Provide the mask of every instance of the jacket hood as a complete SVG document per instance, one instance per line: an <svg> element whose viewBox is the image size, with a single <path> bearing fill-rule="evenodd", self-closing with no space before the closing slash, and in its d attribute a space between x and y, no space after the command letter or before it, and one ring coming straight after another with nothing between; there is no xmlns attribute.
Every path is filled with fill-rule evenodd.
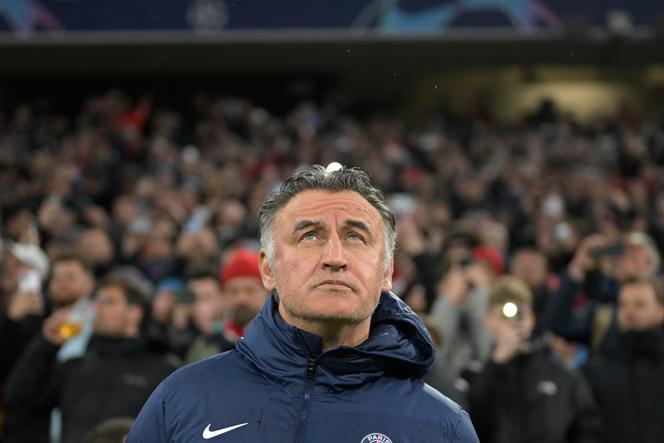
<svg viewBox="0 0 664 443"><path fill-rule="evenodd" d="M422 321L408 306L392 293L382 293L377 307L372 316L369 338L357 347L343 346L322 352L322 338L287 324L278 314L278 303L274 296L269 297L258 316L253 320L244 338L237 342L237 350L255 365L263 374L274 382L282 385L300 381L305 377L308 361L316 359L316 381L333 389L342 389L366 383L383 376L402 378L420 378L428 372L435 358L435 349L431 338Z"/></svg>

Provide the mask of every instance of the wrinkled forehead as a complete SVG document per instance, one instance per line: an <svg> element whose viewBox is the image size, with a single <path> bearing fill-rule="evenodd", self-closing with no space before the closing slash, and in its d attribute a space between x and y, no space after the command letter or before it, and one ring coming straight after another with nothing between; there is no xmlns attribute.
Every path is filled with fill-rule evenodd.
<svg viewBox="0 0 664 443"><path fill-rule="evenodd" d="M332 192L321 190L307 190L297 194L282 208L277 213L277 223L287 228L303 220L319 220L335 218L339 223L349 219L361 221L368 225L373 230L377 229L382 231L383 221L381 216L377 209L360 194L353 191L346 191Z"/></svg>

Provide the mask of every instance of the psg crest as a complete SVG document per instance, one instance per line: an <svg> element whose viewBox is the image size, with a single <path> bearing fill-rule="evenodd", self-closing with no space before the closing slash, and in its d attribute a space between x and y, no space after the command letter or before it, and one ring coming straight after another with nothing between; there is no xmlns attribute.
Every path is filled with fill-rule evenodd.
<svg viewBox="0 0 664 443"><path fill-rule="evenodd" d="M367 435L362 439L360 443L393 443L391 439L385 435L381 433L372 433Z"/></svg>

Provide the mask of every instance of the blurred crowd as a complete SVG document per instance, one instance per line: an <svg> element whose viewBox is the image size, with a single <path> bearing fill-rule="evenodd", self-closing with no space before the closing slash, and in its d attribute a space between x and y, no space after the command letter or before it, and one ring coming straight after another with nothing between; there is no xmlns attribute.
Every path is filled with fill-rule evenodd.
<svg viewBox="0 0 664 443"><path fill-rule="evenodd" d="M256 212L266 195L301 165L336 162L366 169L397 217L394 292L424 317L439 351L428 382L467 408L483 442L664 442L664 299L660 253L664 245L664 125L623 112L583 127L548 103L516 124L499 124L482 117L456 119L434 112L414 125L390 113L356 119L342 99L300 103L278 116L246 99L198 92L192 98L191 113L155 105L149 96L134 98L116 90L87 98L76 115L67 115L45 101L21 104L0 119L0 225L3 243L0 272L0 387L3 397L1 442L101 442L104 433L121 435L154 387L175 368L232 348L268 296L258 275Z"/></svg>

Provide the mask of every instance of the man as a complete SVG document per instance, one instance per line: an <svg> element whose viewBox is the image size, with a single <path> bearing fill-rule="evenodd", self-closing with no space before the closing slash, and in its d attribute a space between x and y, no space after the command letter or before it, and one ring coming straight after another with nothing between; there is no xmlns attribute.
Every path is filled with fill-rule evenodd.
<svg viewBox="0 0 664 443"><path fill-rule="evenodd" d="M618 343L618 331L616 319L616 303L620 282L633 277L648 278L655 276L659 270L661 258L657 249L650 237L640 232L630 232L622 236L618 242L612 242L601 234L590 235L581 242L566 272L562 276L560 285L546 307L543 328L552 330L556 334L588 346L593 353L606 355L615 351ZM581 293L585 293L591 301L581 311L575 305L576 298Z"/></svg>
<svg viewBox="0 0 664 443"><path fill-rule="evenodd" d="M580 375L551 360L543 348L531 339L535 324L535 317L532 307L532 296L528 287L520 280L513 277L504 277L496 282L490 292L486 322L495 339L495 345L490 360L479 374L470 380L469 408L480 439L484 443L580 443L601 442L601 424L588 386Z"/></svg>
<svg viewBox="0 0 664 443"><path fill-rule="evenodd" d="M75 254L63 253L53 261L51 278L48 287L48 299L54 309L60 308L71 305L80 299L91 296L95 287L95 279L93 270L87 262L79 256Z"/></svg>
<svg viewBox="0 0 664 443"><path fill-rule="evenodd" d="M549 289L550 279L547 259L545 254L535 248L523 247L513 252L510 264L510 270L511 274L520 279L529 287L533 296L533 308L536 315L537 321L534 333L539 334L545 332L542 328L541 319L543 315L551 294Z"/></svg>
<svg viewBox="0 0 664 443"><path fill-rule="evenodd" d="M125 279L111 277L101 283L95 298L94 334L84 354L79 358L59 362L56 358L57 350L67 341L61 330L70 315L69 309L58 310L44 322L42 334L34 339L18 361L7 382L5 397L8 411L19 411L29 416L42 417L54 407L58 406L62 414L62 443L80 442L88 431L104 419L121 416L135 416L143 403L155 386L176 368L174 362L162 354L152 351L141 336L149 312L149 298ZM19 441L44 442L49 440L47 429L41 420L28 429L8 428L8 441ZM21 438L12 437L11 431L21 433Z"/></svg>
<svg viewBox="0 0 664 443"><path fill-rule="evenodd" d="M654 278L631 278L622 283L619 293L617 316L619 335L619 346L616 353L598 357L589 364L586 370L593 391L607 428L607 443L651 443L664 441L664 409L661 405L664 398L664 290L660 281Z"/></svg>
<svg viewBox="0 0 664 443"><path fill-rule="evenodd" d="M38 330L43 315L45 302L42 293L42 283L47 275L49 267L49 261L43 250L35 244L19 243L13 243L8 246L5 252L0 238L0 350L0 394L3 392L5 381L16 360L33 334ZM0 442L4 431L5 413L3 403L0 396Z"/></svg>
<svg viewBox="0 0 664 443"><path fill-rule="evenodd" d="M419 442L478 442L469 418L461 408L420 380L435 359L432 341L421 320L405 304L387 292L391 287L395 236L394 217L383 202L380 192L372 187L366 174L358 169L343 168L334 172L316 166L301 170L283 183L280 191L270 195L259 211L261 239L260 268L264 286L273 293L234 350L196 363L170 376L150 397L129 434L128 443L187 442L211 440L223 435L223 442Z"/></svg>
<svg viewBox="0 0 664 443"><path fill-rule="evenodd" d="M3 350L2 363L2 380L4 381L32 339L39 334L45 319L55 309L72 305L79 300L88 298L94 289L95 280L91 270L81 258L72 254L61 254L52 261L50 278L45 299L39 290L18 291L12 299L5 315L0 313L0 346ZM30 256L35 264L46 263L32 268L39 269L40 275L46 276L48 262L46 255L33 245L24 245L24 248L11 248L17 256L27 263ZM34 415L6 409L6 427L32 432L29 424L35 421ZM71 341L63 350L69 356L79 348L84 347L87 340L88 329ZM27 441L21 437L17 437L14 441ZM42 423L47 423L48 419L43 417ZM40 260L34 259L41 256Z"/></svg>
<svg viewBox="0 0 664 443"><path fill-rule="evenodd" d="M232 254L222 268L220 280L222 286L220 294L217 283L210 280L210 276L201 275L197 278L191 278L188 282L189 289L194 293L195 301L192 311L192 316L195 324L205 334L197 338L192 345L187 355L187 361L192 362L233 348L238 339L244 336L246 328L259 312L269 294L263 286L259 269L259 257L257 253L248 249L240 249ZM213 316L215 312L217 322L213 324ZM226 317L222 317L222 310L226 310ZM223 298L219 297L221 293Z"/></svg>

